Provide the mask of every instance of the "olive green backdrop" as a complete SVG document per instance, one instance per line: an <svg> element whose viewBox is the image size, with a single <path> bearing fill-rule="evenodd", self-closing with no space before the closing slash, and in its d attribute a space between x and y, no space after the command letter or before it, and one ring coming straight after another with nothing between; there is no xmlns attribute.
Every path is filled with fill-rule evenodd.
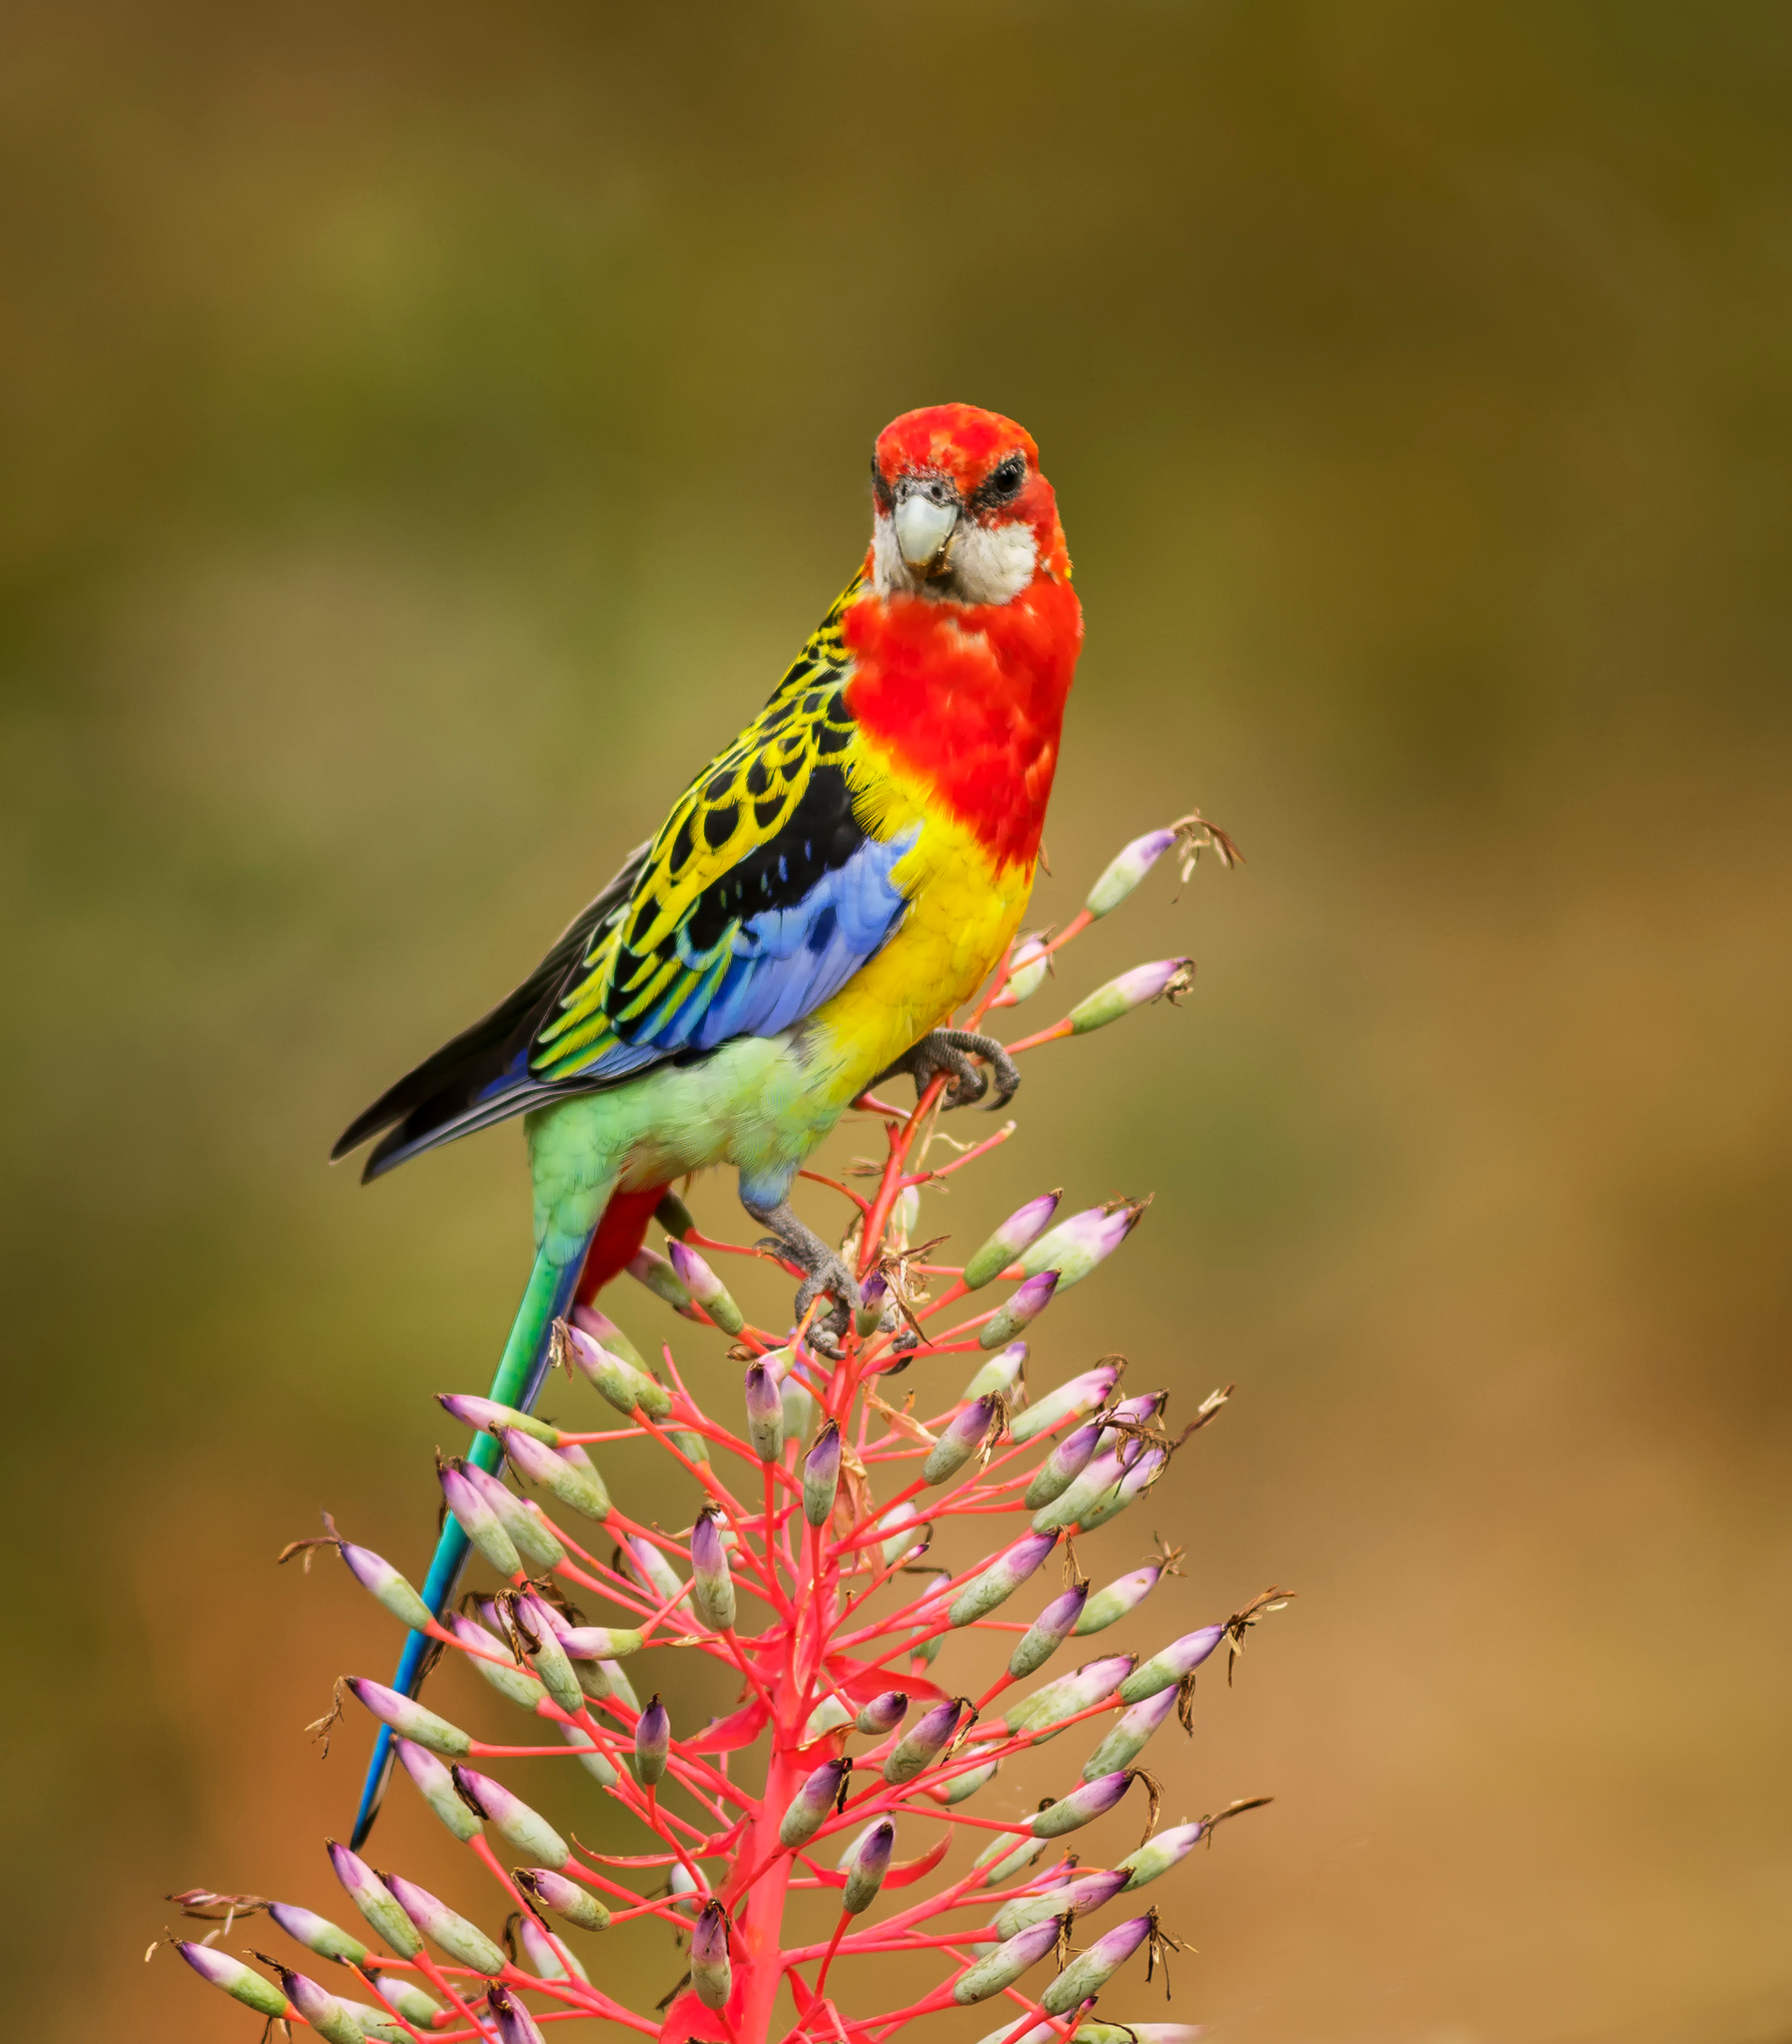
<svg viewBox="0 0 1792 2044"><path fill-rule="evenodd" d="M1037 920L1062 920L1110 849L1199 802L1238 835L1249 863L1155 878L1026 1013L1174 949L1200 962L1197 992L1029 1071L1023 1124L940 1226L979 1229L1015 1197L1058 1183L1157 1200L1125 1254L1041 1330L1048 1379L1119 1347L1184 1416L1216 1382L1239 1389L1222 1420L1103 1546L1129 1566L1153 1529L1190 1544L1176 1583L1125 1644L1227 1611L1272 1581L1301 1599L1255 1637L1231 1691L1203 1683L1193 1743L1154 1750L1171 1816L1273 1792L1155 1893L1186 1956L1172 2009L1130 1984L1114 2013L1203 2020L1238 2044L1722 2043L1792 2036L1787 1842L1788 440L1792 440L1792 16L1782 6L1364 2L900 6L13 5L0 64L0 578L6 736L6 2025L44 2039L253 2039L254 2020L163 1955L164 1890L199 1881L333 1906L319 1839L347 1826L366 1734L347 1727L326 1762L302 1731L330 1677L384 1669L395 1642L333 1565L306 1581L271 1557L323 1504L405 1567L421 1566L442 1426L426 1394L483 1385L527 1259L527 1195L514 1131L466 1143L365 1192L323 1162L331 1137L382 1083L507 988L716 743L731 736L862 549L877 428L897 411L965 398L1034 431L1057 487L1088 619ZM657 1933L591 1948L605 1979L655 1999L677 1970ZM440 1864L414 1810L394 1810L383 1849L415 1873ZM724 1185L699 1188L700 1211L733 1227Z"/></svg>

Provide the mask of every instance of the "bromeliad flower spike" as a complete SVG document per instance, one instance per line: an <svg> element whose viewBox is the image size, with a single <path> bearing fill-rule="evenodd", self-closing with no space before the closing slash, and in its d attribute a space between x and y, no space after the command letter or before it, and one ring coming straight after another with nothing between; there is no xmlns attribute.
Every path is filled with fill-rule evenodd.
<svg viewBox="0 0 1792 2044"><path fill-rule="evenodd" d="M1177 1941L1134 1897L1256 1797L1158 1831L1167 1767L1146 1772L1147 1746L1173 1711L1188 1729L1199 1673L1284 1598L1266 1591L1142 1658L1083 1639L1138 1612L1176 1568L1179 1549L1092 1577L1095 1533L1142 1499L1226 1396L1215 1392L1178 1436L1165 1425L1163 1393L1123 1395L1119 1357L1043 1377L1053 1300L1119 1251L1145 1209L1130 1201L1060 1216L1056 1192L977 1231L962 1265L934 1261L919 1208L1013 1132L1011 1121L967 1148L941 1134L949 1074L932 1073L910 1113L863 1097L887 1148L859 1189L827 1179L849 1222L841 1250L868 1301L824 1347L808 1318L775 1334L748 1321L717 1271L741 1247L702 1236L673 1201L667 1255L637 1262L641 1281L696 1325L711 1376L724 1347L740 1392L700 1404L667 1345L658 1369L597 1308L578 1305L554 1327L554 1357L605 1404L583 1425L457 1393L440 1402L491 1443L518 1489L467 1458L441 1466L446 1508L497 1580L443 1623L394 1566L336 1533L289 1549L335 1546L359 1585L532 1720L505 1737L462 1727L400 1689L357 1676L342 1686L394 1741L403 1777L492 1883L493 1931L340 1842L327 1850L352 1931L309 1906L195 1890L177 1900L226 1926L263 1909L297 1950L255 1966L211 1938L177 1946L201 1977L255 2011L340 2039L538 2039L559 2023L601 2022L675 2044L884 2044L921 2019L990 2002L989 2044L1180 2044L1188 2028L1108 2020L1105 2004L1138 1993ZM1015 944L971 1024L1038 989L1053 957L1172 844L1226 843L1195 820L1127 847L1065 931ZM1020 1055L1188 985L1187 961L1126 974L1008 1051ZM619 1508L597 1461L660 1454L691 1522L669 1533ZM557 1812L570 1765L593 1778L639 1832L615 1854L587 1847ZM672 1990L654 2011L627 2008L606 1987L602 1957L623 1938L657 1941ZM684 1723L654 1685L667 1647L714 1664L716 1716ZM1008 1766L1068 1732L1079 1735L1054 1796L1034 1807ZM878 2008L862 1958L912 1955L902 2005Z"/></svg>

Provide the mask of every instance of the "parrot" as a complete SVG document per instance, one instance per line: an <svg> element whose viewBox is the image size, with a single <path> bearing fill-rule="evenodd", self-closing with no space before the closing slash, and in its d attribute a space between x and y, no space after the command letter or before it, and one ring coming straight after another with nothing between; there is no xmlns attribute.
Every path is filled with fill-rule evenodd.
<svg viewBox="0 0 1792 2044"><path fill-rule="evenodd" d="M1084 624L1055 497L1029 433L996 412L951 403L905 413L877 436L871 463L872 534L862 561L759 713L688 785L654 838L638 847L510 996L385 1091L338 1139L332 1162L373 1139L364 1181L458 1136L520 1116L532 1183L535 1262L489 1395L528 1411L547 1375L554 1323L628 1261L672 1181L713 1166L735 1168L741 1205L801 1279L794 1311L827 1346L861 1304L854 1272L791 1207L795 1174L851 1102L881 1080L907 1074L919 1092L943 1074L948 1105L1005 1104L1019 1078L999 1042L949 1024L1013 942L1031 889ZM449 1517L420 1594L438 1618L451 1596L470 1543ZM382 1728L352 1837L359 1846L377 1815L392 1762L392 1733ZM426 1669L431 1642L410 1633L393 1686L413 1695ZM484 1434L471 1458L493 1469L502 1449Z"/></svg>

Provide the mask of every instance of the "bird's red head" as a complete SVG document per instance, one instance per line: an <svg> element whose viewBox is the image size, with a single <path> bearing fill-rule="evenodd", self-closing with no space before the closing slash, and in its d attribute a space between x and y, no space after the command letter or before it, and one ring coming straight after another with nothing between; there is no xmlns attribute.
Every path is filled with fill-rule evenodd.
<svg viewBox="0 0 1792 2044"><path fill-rule="evenodd" d="M974 606L1009 603L1041 574L1066 581L1071 571L1051 486L1039 471L1037 446L1022 427L999 414L965 404L927 407L900 416L880 435L873 460L875 524L871 559L873 578L881 596L908 594Z"/></svg>

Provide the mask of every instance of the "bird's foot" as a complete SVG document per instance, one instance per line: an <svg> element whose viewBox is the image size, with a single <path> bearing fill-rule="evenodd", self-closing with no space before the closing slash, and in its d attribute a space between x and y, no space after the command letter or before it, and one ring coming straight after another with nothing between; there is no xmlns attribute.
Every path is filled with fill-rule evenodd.
<svg viewBox="0 0 1792 2044"><path fill-rule="evenodd" d="M757 1245L796 1263L805 1274L796 1295L793 1310L798 1325L819 1297L827 1293L832 1304L811 1324L809 1339L825 1354L837 1355L840 1342L862 1302L858 1281L842 1255L808 1228L786 1201L764 1208L755 1204L743 1195L743 1204L751 1217L773 1233Z"/></svg>
<svg viewBox="0 0 1792 2044"><path fill-rule="evenodd" d="M911 1076L919 1097L935 1077L944 1074L950 1079L942 1099L947 1108L969 1105L984 1097L991 1082L976 1060L989 1066L994 1078L994 1094L988 1105L992 1110L1005 1105L1019 1087L1021 1074L1002 1044L991 1036L968 1031L941 1028L931 1032L878 1076L874 1085L902 1072Z"/></svg>

